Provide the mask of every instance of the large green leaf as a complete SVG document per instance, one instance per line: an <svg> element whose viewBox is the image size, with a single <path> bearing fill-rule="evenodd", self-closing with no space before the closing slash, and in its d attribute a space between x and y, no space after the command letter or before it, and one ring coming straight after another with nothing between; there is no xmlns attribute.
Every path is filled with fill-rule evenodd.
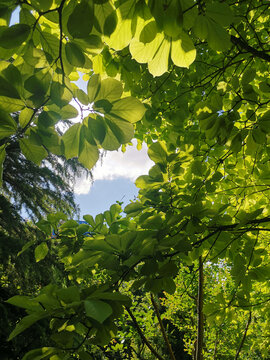
<svg viewBox="0 0 270 360"><path fill-rule="evenodd" d="M150 73L154 76L160 76L168 70L168 65L170 50L171 46L170 41L165 38L164 38L161 43L158 49L153 58L153 59L148 62L148 68Z"/></svg>
<svg viewBox="0 0 270 360"><path fill-rule="evenodd" d="M104 99L110 102L112 102L121 98L123 91L122 83L116 79L108 78L100 82L102 83L100 85L100 86L95 96L94 100L96 103L96 101Z"/></svg>
<svg viewBox="0 0 270 360"><path fill-rule="evenodd" d="M196 57L196 50L193 43L191 39L186 33L182 32L179 39L176 40L172 39L171 57L174 64L180 67L183 67L188 68L194 61Z"/></svg>
<svg viewBox="0 0 270 360"><path fill-rule="evenodd" d="M2 139L11 135L15 133L17 129L17 125L15 121L9 114L4 111L3 112L0 108L0 139Z"/></svg>
<svg viewBox="0 0 270 360"><path fill-rule="evenodd" d="M82 0L81 2L77 4L73 11L70 15L68 19L67 26L69 33L75 38L86 38L90 33L92 29L93 25L94 15L93 6L92 2L90 2L86 0Z"/></svg>
<svg viewBox="0 0 270 360"><path fill-rule="evenodd" d="M61 358L53 354L57 354L59 351L58 349L50 347L43 347L39 349L30 350L32 351L27 352L22 359L23 360L41 360L45 358L48 359L48 356L50 356L50 359L53 360L60 360Z"/></svg>
<svg viewBox="0 0 270 360"><path fill-rule="evenodd" d="M72 126L66 131L62 137L63 143L64 141L65 151L65 155L67 159L74 158L72 157L76 157L79 155L80 137L81 125L82 124L78 123Z"/></svg>
<svg viewBox="0 0 270 360"><path fill-rule="evenodd" d="M229 26L233 21L234 20L232 11L230 7L227 3L223 2L217 2L213 3L208 3L206 6L206 15L212 19L216 22L223 26Z"/></svg>
<svg viewBox="0 0 270 360"><path fill-rule="evenodd" d="M68 42L65 47L65 51L67 59L72 66L81 67L83 67L85 63L85 57L81 49L76 43L72 42Z"/></svg>
<svg viewBox="0 0 270 360"><path fill-rule="evenodd" d="M26 139L22 139L19 141L22 152L27 159L34 162L39 165L40 165L41 161L47 156L47 153L45 149L41 146L33 144L30 140L25 138Z"/></svg>
<svg viewBox="0 0 270 360"><path fill-rule="evenodd" d="M48 316L49 315L43 312L39 312L41 313L37 313L29 315L23 318L16 326L9 336L8 340L10 341L11 340L25 330L38 321Z"/></svg>
<svg viewBox="0 0 270 360"><path fill-rule="evenodd" d="M112 108L110 112L110 115L126 120L132 123L134 123L140 120L143 116L146 110L145 106L137 99L133 97L127 97L113 102L113 104Z"/></svg>
<svg viewBox="0 0 270 360"><path fill-rule="evenodd" d="M38 262L42 260L47 256L48 252L48 250L49 250L46 242L42 242L42 243L38 245L35 249L35 256L36 262Z"/></svg>
<svg viewBox="0 0 270 360"><path fill-rule="evenodd" d="M20 96L16 88L13 86L12 82L8 80L1 76L0 77L0 97L7 97L11 98L20 99Z"/></svg>
<svg viewBox="0 0 270 360"><path fill-rule="evenodd" d="M24 24L16 24L12 26L5 28L4 31L0 31L0 46L4 48L9 49L14 48L19 46L25 41L26 41L30 33L31 29L30 25Z"/></svg>
<svg viewBox="0 0 270 360"><path fill-rule="evenodd" d="M208 29L208 33L207 40L209 44L209 45L213 50L220 51L228 50L228 49L231 45L229 34L227 32L223 27L214 21L210 18L208 18L208 24L207 22Z"/></svg>
<svg viewBox="0 0 270 360"><path fill-rule="evenodd" d="M162 42L164 37L161 33L157 33L156 37L151 42L147 43L145 43L141 42L134 38L131 42L129 46L130 52L132 56L137 62L142 63L146 63L152 60L154 57L160 46Z"/></svg>
<svg viewBox="0 0 270 360"><path fill-rule="evenodd" d="M129 142L132 138L134 134L134 132L133 125L126 121L119 119L112 118L108 115L105 119L106 124L110 129L121 145Z"/></svg>
<svg viewBox="0 0 270 360"><path fill-rule="evenodd" d="M19 123L22 128L23 128L27 125L28 125L33 116L34 112L32 109L26 108L22 110L19 115Z"/></svg>
<svg viewBox="0 0 270 360"><path fill-rule="evenodd" d="M78 159L82 165L83 164L86 168L90 169L95 165L99 157L99 154L97 146L95 145L90 144L86 139L84 139L80 153Z"/></svg>
<svg viewBox="0 0 270 360"><path fill-rule="evenodd" d="M120 5L116 12L118 19L117 25L115 30L109 37L105 37L106 43L111 47L116 50L120 50L128 45L132 38L132 21L134 13L136 0L127 0Z"/></svg>
<svg viewBox="0 0 270 360"><path fill-rule="evenodd" d="M87 85L87 91L89 99L89 102L92 103L95 99L100 89L101 85L101 80L99 75L97 74L95 74L90 77L90 78Z"/></svg>
<svg viewBox="0 0 270 360"><path fill-rule="evenodd" d="M99 323L103 323L111 314L112 316L112 309L110 305L105 302L98 300L92 300L88 299L90 300L85 300L84 303L85 311L87 316L99 322Z"/></svg>
<svg viewBox="0 0 270 360"><path fill-rule="evenodd" d="M167 156L168 156L165 144L161 142L155 142L150 146L148 150L148 154L151 160L152 160L156 163L164 165L166 165L167 161Z"/></svg>
<svg viewBox="0 0 270 360"><path fill-rule="evenodd" d="M6 302L10 304L21 308L26 309L30 311L35 311L42 312L43 310L42 306L37 302L33 299L32 299L27 296L21 296L17 295L8 299Z"/></svg>

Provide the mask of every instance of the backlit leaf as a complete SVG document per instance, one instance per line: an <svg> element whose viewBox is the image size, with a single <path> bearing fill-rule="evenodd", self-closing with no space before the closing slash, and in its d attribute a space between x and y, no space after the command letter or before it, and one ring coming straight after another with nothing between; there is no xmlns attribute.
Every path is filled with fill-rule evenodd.
<svg viewBox="0 0 270 360"><path fill-rule="evenodd" d="M36 262L38 262L44 259L48 253L48 249L49 250L47 245L46 242L42 242L42 243L38 245L35 249L35 256Z"/></svg>

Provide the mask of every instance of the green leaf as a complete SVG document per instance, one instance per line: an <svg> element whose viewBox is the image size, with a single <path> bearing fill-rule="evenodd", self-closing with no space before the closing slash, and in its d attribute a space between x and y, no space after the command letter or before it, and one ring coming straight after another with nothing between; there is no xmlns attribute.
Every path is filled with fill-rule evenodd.
<svg viewBox="0 0 270 360"><path fill-rule="evenodd" d="M35 311L42 312L43 310L42 306L37 302L36 303L35 299L32 299L27 296L21 296L17 295L8 299L6 302L10 304L21 308L26 309L30 311Z"/></svg>
<svg viewBox="0 0 270 360"><path fill-rule="evenodd" d="M155 142L149 147L148 151L148 155L152 161L153 161L158 164L166 165L167 163L167 152L166 147L164 142Z"/></svg>
<svg viewBox="0 0 270 360"><path fill-rule="evenodd" d="M263 131L268 134L269 132L270 134L270 110L265 113L264 113L260 119L258 125L259 123L259 128Z"/></svg>
<svg viewBox="0 0 270 360"><path fill-rule="evenodd" d="M230 7L227 3L223 2L216 2L214 3L208 3L206 6L206 15L216 22L220 24L222 26L229 26L234 20L232 11Z"/></svg>
<svg viewBox="0 0 270 360"><path fill-rule="evenodd" d="M84 303L85 311L87 316L99 322L99 323L103 323L111 314L112 316L112 309L110 305L105 302L98 300L85 300Z"/></svg>
<svg viewBox="0 0 270 360"><path fill-rule="evenodd" d="M125 213L130 216L135 216L141 212L145 208L144 205L139 202L135 202L127 205L124 210Z"/></svg>
<svg viewBox="0 0 270 360"><path fill-rule="evenodd" d="M29 139L23 139L19 140L21 150L24 155L28 160L32 161L37 164L40 165L41 161L47 156L47 151L41 146L33 144Z"/></svg>
<svg viewBox="0 0 270 360"><path fill-rule="evenodd" d="M65 155L67 159L74 158L72 157L76 157L79 155L80 137L81 125L80 123L76 123L67 130L62 137L62 139L64 143L65 149Z"/></svg>
<svg viewBox="0 0 270 360"><path fill-rule="evenodd" d="M22 100L8 97L4 96L0 96L0 109L1 109L10 113L22 110L25 106L24 102Z"/></svg>
<svg viewBox="0 0 270 360"><path fill-rule="evenodd" d="M159 275L163 277L173 277L177 275L179 270L178 269L177 265L173 262L169 262L163 265L162 265L158 271Z"/></svg>
<svg viewBox="0 0 270 360"><path fill-rule="evenodd" d="M38 262L44 259L48 253L48 249L49 250L46 242L42 242L42 243L38 245L35 249L35 256L36 262Z"/></svg>
<svg viewBox="0 0 270 360"><path fill-rule="evenodd" d="M7 97L16 99L20 99L20 96L17 90L13 85L11 82L4 78L5 77L0 76L0 97L4 96Z"/></svg>
<svg viewBox="0 0 270 360"><path fill-rule="evenodd" d="M172 295L173 294L175 293L176 289L176 285L174 281L172 280L174 279L168 278L163 278L162 280L162 284L161 286L164 291Z"/></svg>
<svg viewBox="0 0 270 360"><path fill-rule="evenodd" d="M183 16L181 2L178 0L171 0L168 4L162 15L163 19L163 29L166 35L170 36L171 37L176 37L181 31L181 30L183 23Z"/></svg>
<svg viewBox="0 0 270 360"><path fill-rule="evenodd" d="M27 108L26 108L22 110L19 115L19 122L21 127L23 128L27 125L29 124L31 118L33 121L33 118L34 110Z"/></svg>
<svg viewBox="0 0 270 360"><path fill-rule="evenodd" d="M115 30L117 25L118 19L115 11L112 11L108 17L106 17L104 24L103 32L105 36L110 36Z"/></svg>
<svg viewBox="0 0 270 360"><path fill-rule="evenodd" d="M143 44L145 43L141 42L134 38L131 42L129 47L131 55L137 62L141 63L145 63L149 62L154 58L164 39L164 37L161 33L157 33L156 37L149 43ZM165 59L165 65L166 67L166 63L167 59Z"/></svg>
<svg viewBox="0 0 270 360"><path fill-rule="evenodd" d="M48 314L44 314L44 312L40 312L42 313L37 313L29 315L23 318L16 326L9 336L8 341L12 340L15 337L28 328L35 323L43 318L44 318L49 315Z"/></svg>
<svg viewBox="0 0 270 360"><path fill-rule="evenodd" d="M123 90L122 83L116 79L108 78L100 82L102 83L100 85L100 86L95 96L94 101L103 100L103 99L108 101L111 102L118 100L122 96Z"/></svg>
<svg viewBox="0 0 270 360"><path fill-rule="evenodd" d="M112 48L116 50L121 50L127 46L131 40L133 36L132 29L132 21L134 13L136 0L127 0L118 7L116 11L118 20L117 25L114 32L108 37L107 35L105 38L105 42Z"/></svg>
<svg viewBox="0 0 270 360"><path fill-rule="evenodd" d="M26 353L22 359L23 360L41 360L45 358L49 359L48 358L48 356L50 356L50 360L60 360L61 358L53 356L52 355L58 352L58 349L50 347L43 347L41 348L32 350Z"/></svg>
<svg viewBox="0 0 270 360"><path fill-rule="evenodd" d="M128 142L132 139L134 132L134 130L132 124L126 121L124 121L120 119L114 118L110 116L111 117L106 117L104 121L106 125L106 132L105 137L101 144L104 149L107 150L117 150L120 146L120 145Z"/></svg>
<svg viewBox="0 0 270 360"><path fill-rule="evenodd" d="M150 73L154 76L160 76L165 73L168 69L168 65L169 57L171 46L170 42L165 38L162 41L160 46L154 56L153 59L148 62L148 68Z"/></svg>
<svg viewBox="0 0 270 360"><path fill-rule="evenodd" d="M82 0L79 4L76 5L73 11L70 15L67 22L67 27L70 34L75 38L86 38L90 33L92 29L93 25L94 18L94 14L92 2L90 2L86 0Z"/></svg>
<svg viewBox="0 0 270 360"><path fill-rule="evenodd" d="M242 85L244 86L248 84L252 81L253 81L256 75L256 70L252 68L248 69L247 69L242 76Z"/></svg>
<svg viewBox="0 0 270 360"><path fill-rule="evenodd" d="M106 135L106 127L104 119L100 116L96 116L96 118L93 118L89 116L88 121L88 127L91 132L92 136L101 144L103 142Z"/></svg>
<svg viewBox="0 0 270 360"><path fill-rule="evenodd" d="M75 286L70 286L72 287L64 288L57 290L57 297L66 304L74 302L79 302L80 300L80 293L77 287Z"/></svg>
<svg viewBox="0 0 270 360"><path fill-rule="evenodd" d="M142 118L145 113L146 109L144 105L137 99L133 97L127 97L113 102L113 106L110 112L110 115L112 115L122 119L131 122L129 123L134 123L138 121Z"/></svg>
<svg viewBox="0 0 270 360"><path fill-rule="evenodd" d="M95 223L93 217L90 215L84 215L83 218L85 221L93 227L95 227Z"/></svg>
<svg viewBox="0 0 270 360"><path fill-rule="evenodd" d="M179 39L175 40L172 41L171 56L172 60L174 64L180 67L188 68L194 61L196 57L196 50L193 43L191 39L186 33L182 32Z"/></svg>
<svg viewBox="0 0 270 360"><path fill-rule="evenodd" d="M0 109L0 139L2 139L11 135L15 133L17 129L17 125L14 119L8 114Z"/></svg>
<svg viewBox="0 0 270 360"><path fill-rule="evenodd" d="M65 51L68 62L72 65L76 67L83 67L85 63L85 57L81 49L76 43L72 42L68 42L65 47Z"/></svg>
<svg viewBox="0 0 270 360"><path fill-rule="evenodd" d="M157 32L157 28L156 23L155 21L152 21L145 25L140 34L139 41L140 39L140 42L144 43L144 44L152 42L156 36Z"/></svg>
<svg viewBox="0 0 270 360"><path fill-rule="evenodd" d="M211 48L216 51L223 51L228 50L231 45L232 45L230 41L230 37L229 35L223 27L215 22L210 18L208 20L208 33L207 40Z"/></svg>
<svg viewBox="0 0 270 360"><path fill-rule="evenodd" d="M73 95L72 92L60 83L55 81L52 81L51 85L50 94L52 100L55 104L61 108L69 104L69 103L72 99Z"/></svg>
<svg viewBox="0 0 270 360"><path fill-rule="evenodd" d="M90 77L90 78L87 85L87 91L89 99L89 102L92 103L95 99L97 95L100 90L101 82L100 75L96 74L95 74Z"/></svg>
<svg viewBox="0 0 270 360"><path fill-rule="evenodd" d="M30 33L31 29L30 25L24 24L15 24L14 26L8 27L1 32L0 35L0 46L6 49L9 49L14 48L19 46L25 41L26 41Z"/></svg>
<svg viewBox="0 0 270 360"><path fill-rule="evenodd" d="M81 150L80 151L78 159L80 163L84 165L86 168L91 169L96 163L99 158L99 153L98 149L96 145L92 145L85 139L84 139Z"/></svg>
<svg viewBox="0 0 270 360"><path fill-rule="evenodd" d="M84 105L89 105L89 99L87 95L84 91L80 89L76 89L76 95L80 103Z"/></svg>

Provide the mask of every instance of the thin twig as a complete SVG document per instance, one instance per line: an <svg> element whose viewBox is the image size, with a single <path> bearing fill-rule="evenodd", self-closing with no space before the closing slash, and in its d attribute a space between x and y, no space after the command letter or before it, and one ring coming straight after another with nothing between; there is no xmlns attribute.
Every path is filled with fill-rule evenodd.
<svg viewBox="0 0 270 360"><path fill-rule="evenodd" d="M125 308L128 313L130 316L137 331L141 338L143 342L149 349L152 353L152 354L156 356L157 359L161 360L165 360L164 358L160 356L157 352L152 346L147 339L143 333L135 317L129 307L126 306Z"/></svg>
<svg viewBox="0 0 270 360"><path fill-rule="evenodd" d="M152 292L151 294L151 301L153 305L156 315L158 319L162 334L167 347L170 355L170 357L172 360L176 360L176 359L172 350L172 348L169 340L164 327L160 314L158 307L155 301Z"/></svg>

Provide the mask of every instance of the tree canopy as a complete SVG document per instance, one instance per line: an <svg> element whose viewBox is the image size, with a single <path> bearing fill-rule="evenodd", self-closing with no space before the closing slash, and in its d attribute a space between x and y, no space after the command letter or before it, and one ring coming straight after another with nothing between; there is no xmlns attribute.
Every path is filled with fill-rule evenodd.
<svg viewBox="0 0 270 360"><path fill-rule="evenodd" d="M50 256L61 265L64 283L51 282L9 299L7 303L23 308L27 312L9 336L10 341L34 324L47 320L49 337L43 347L29 351L22 360L115 358L124 359L174 359L186 357L196 359L269 359L269 310L270 295L269 282L269 191L270 187L269 148L270 119L269 42L269 2L265 0L210 1L198 0L19 0L0 1L0 173L5 181L10 148L16 143L16 154L11 156L11 161L31 161L38 165L50 156L72 159L90 170L98 160L100 153L126 147L136 137L138 150L144 141L148 146L148 155L155 164L146 175L141 176L135 181L139 191L138 198L122 209L120 204L113 204L109 210L95 217L84 215L85 224L81 224L62 213L52 213L36 222L39 240L28 243L23 252L32 247L37 262L46 262ZM13 11L19 11L19 24L9 24ZM86 93L76 83L81 78L88 83ZM69 129L62 134L58 126L66 122ZM71 125L69 120L78 117L82 120Z"/></svg>

